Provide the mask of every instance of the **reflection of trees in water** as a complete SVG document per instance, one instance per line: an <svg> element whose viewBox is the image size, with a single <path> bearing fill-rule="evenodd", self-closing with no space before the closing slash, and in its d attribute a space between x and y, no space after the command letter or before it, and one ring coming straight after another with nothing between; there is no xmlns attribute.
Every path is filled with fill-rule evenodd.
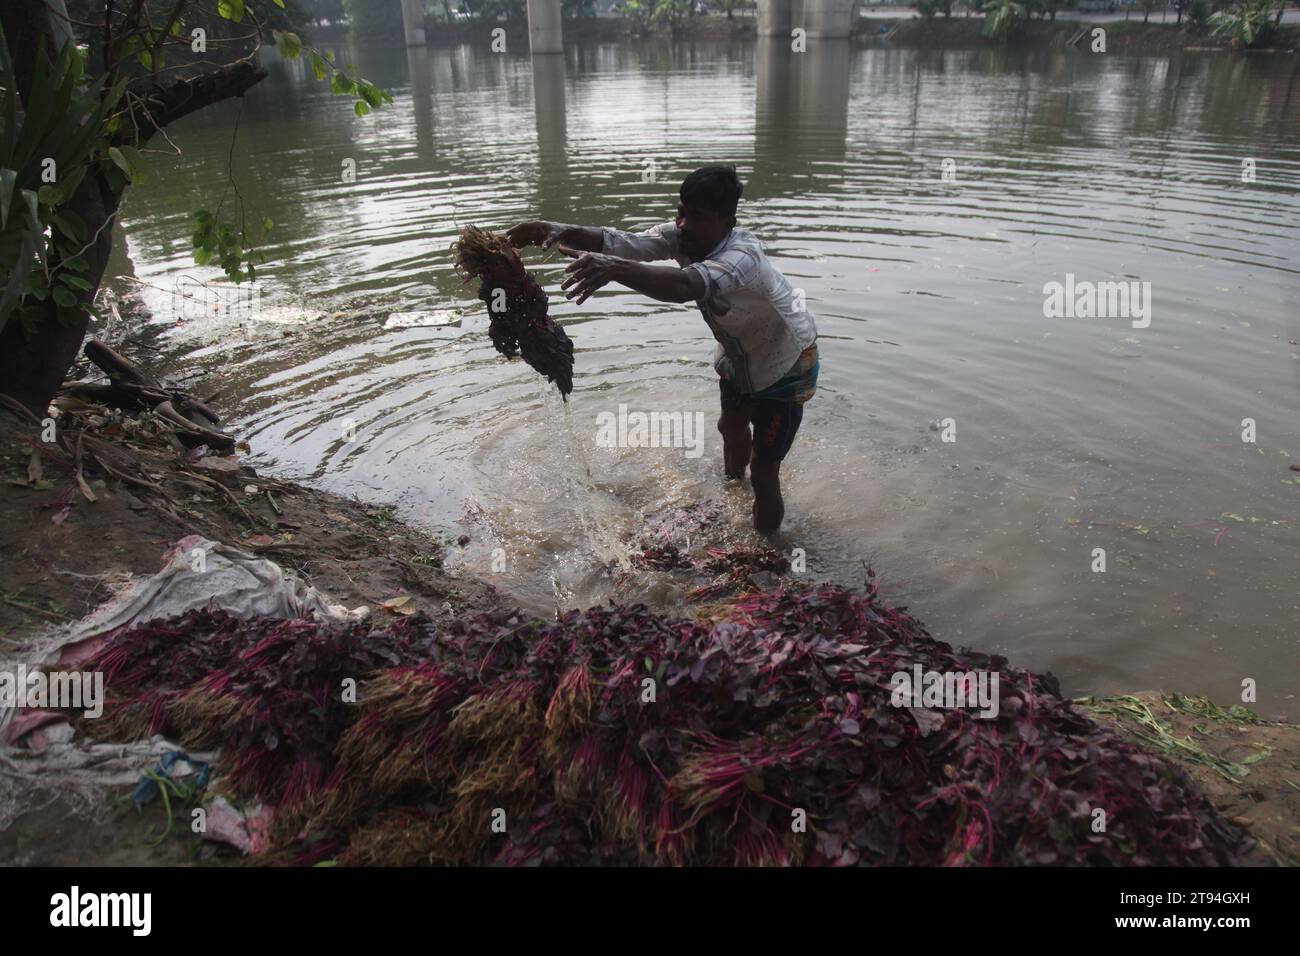
<svg viewBox="0 0 1300 956"><path fill-rule="evenodd" d="M1198 85L1198 101L1195 105L1197 127L1213 132L1217 136L1257 138L1266 144L1295 148L1295 127L1300 121L1300 70L1294 57L1259 57L1242 55L1227 57L1195 57L1197 71L1205 80ZM1182 115L1184 121L1192 117Z"/></svg>
<svg viewBox="0 0 1300 956"><path fill-rule="evenodd" d="M753 41L742 38L696 40L663 38L652 40L627 40L582 42L569 47L566 52L571 75L619 72L671 72L676 73L728 64L740 64L747 60Z"/></svg>
<svg viewBox="0 0 1300 956"><path fill-rule="evenodd" d="M873 94L900 95L906 82L912 103L910 136L914 144L922 127L958 129L973 142L1027 147L1087 146L1118 149L1139 140L1155 137L1168 140L1171 132L1199 131L1206 138L1278 139L1300 121L1300 97L1297 93L1297 68L1293 59L1266 61L1260 58L1177 54L1171 57L1115 57L1108 60L1062 50L993 47L960 51L883 51L872 57L865 81ZM943 78L960 80L964 88L954 90L951 83L930 85ZM984 121L980 126L972 124L972 107ZM871 124L871 113L854 120Z"/></svg>

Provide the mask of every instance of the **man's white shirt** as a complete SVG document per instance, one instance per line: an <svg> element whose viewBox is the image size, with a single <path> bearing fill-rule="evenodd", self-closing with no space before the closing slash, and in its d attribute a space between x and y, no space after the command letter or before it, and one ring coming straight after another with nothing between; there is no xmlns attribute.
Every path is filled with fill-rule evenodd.
<svg viewBox="0 0 1300 956"><path fill-rule="evenodd" d="M787 279L768 259L757 237L745 229L734 228L702 261L694 262L680 250L675 222L666 222L637 234L606 227L602 230L602 252L636 261L675 260L681 267L698 272L704 282L705 294L697 303L718 344L715 350L714 367L743 393L759 392L783 378L795 365L801 353L817 339L813 315L805 308L797 311L794 292Z"/></svg>

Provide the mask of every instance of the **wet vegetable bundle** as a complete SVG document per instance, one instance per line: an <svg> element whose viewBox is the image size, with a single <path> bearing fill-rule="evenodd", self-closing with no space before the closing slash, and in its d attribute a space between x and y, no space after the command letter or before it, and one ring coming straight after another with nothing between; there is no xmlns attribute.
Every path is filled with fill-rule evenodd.
<svg viewBox="0 0 1300 956"><path fill-rule="evenodd" d="M565 332L547 313L546 293L524 267L517 253L506 238L472 225L462 227L455 247L457 272L466 279L480 279L479 296L488 306L490 318L489 334L496 350L510 359L519 356L535 370L556 384L565 400L572 390L573 344Z"/></svg>
<svg viewBox="0 0 1300 956"><path fill-rule="evenodd" d="M1103 729L1059 696L1052 680L934 640L904 609L882 605L871 578L864 594L825 584L751 593L714 625L665 619L640 606L591 608L548 622L502 611L438 625L415 617L369 633L302 622L237 622L218 613L198 612L119 634L101 654L110 696L105 719L82 724L94 734L129 725L221 746L227 786L277 805L280 854L292 862L503 864L1203 864L1232 862L1246 846L1243 832L1221 819L1182 770ZM997 673L995 717L966 708L894 706L893 676L919 668L930 673ZM339 701L342 680L359 679L355 704Z"/></svg>

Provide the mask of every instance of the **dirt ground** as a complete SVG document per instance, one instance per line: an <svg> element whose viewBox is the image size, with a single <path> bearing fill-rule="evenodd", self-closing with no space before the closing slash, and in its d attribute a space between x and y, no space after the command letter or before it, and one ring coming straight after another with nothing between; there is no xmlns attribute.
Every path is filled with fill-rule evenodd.
<svg viewBox="0 0 1300 956"><path fill-rule="evenodd" d="M151 575L159 570L162 556L174 541L194 532L257 553L301 574L340 604L376 606L407 594L412 600L403 610L421 609L436 617L494 607L500 600L491 585L451 576L440 567L447 542L394 519L390 507L365 504L290 483L264 479L245 466L235 490L179 482L190 474L183 460L150 456L146 467L162 475L175 503L169 506L148 493L96 475L89 466L84 479L96 501L86 500L71 475L62 475L46 463L44 480L53 486L40 491L26 484L33 431L0 410L0 554L4 554L4 573L0 583L0 641L14 642L14 637L46 624L78 619L102 602L125 575Z"/></svg>
<svg viewBox="0 0 1300 956"><path fill-rule="evenodd" d="M188 808L177 814L168 833L166 810L158 801L138 813L132 804L129 791L107 795L100 817L90 820L78 807L61 799L18 818L9 828L0 832L0 867L21 866L111 867L128 866L178 866L227 863L234 864L243 859L236 849L201 840L188 830Z"/></svg>
<svg viewBox="0 0 1300 956"><path fill-rule="evenodd" d="M1251 722L1244 708L1226 713L1201 699L1147 692L1124 697L1104 699L1087 708L1094 718L1115 728L1124 736L1181 764L1190 774L1221 814L1250 831L1259 844L1246 862L1252 865L1300 866L1300 725Z"/></svg>

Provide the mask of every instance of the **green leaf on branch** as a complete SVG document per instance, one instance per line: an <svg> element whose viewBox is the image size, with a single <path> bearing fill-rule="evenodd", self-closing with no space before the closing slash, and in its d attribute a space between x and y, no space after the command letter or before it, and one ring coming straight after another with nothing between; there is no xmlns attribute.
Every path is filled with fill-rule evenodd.
<svg viewBox="0 0 1300 956"><path fill-rule="evenodd" d="M244 0L219 0L217 10L219 15L224 18L236 22L242 22L244 14Z"/></svg>
<svg viewBox="0 0 1300 956"><path fill-rule="evenodd" d="M119 147L109 147L108 154L113 163L130 178L130 164Z"/></svg>
<svg viewBox="0 0 1300 956"><path fill-rule="evenodd" d="M47 184L41 186L38 190L38 200L42 205L51 206L55 206L64 201L65 197L61 188Z"/></svg>
<svg viewBox="0 0 1300 956"><path fill-rule="evenodd" d="M328 65L324 58L316 51L312 50L310 55L313 72L316 80L321 81L325 80L328 75Z"/></svg>
<svg viewBox="0 0 1300 956"><path fill-rule="evenodd" d="M212 213L204 208L194 212L195 228L193 235L194 258L197 265L204 266L216 262L232 281L238 282L255 277L252 259L255 250L245 245L247 236L241 230L238 234L229 223L217 222Z"/></svg>
<svg viewBox="0 0 1300 956"><path fill-rule="evenodd" d="M133 147L123 145L118 147L110 147L108 153L113 162L127 177L133 183L142 183L148 180L147 171L139 152Z"/></svg>
<svg viewBox="0 0 1300 956"><path fill-rule="evenodd" d="M357 83L357 92L371 108L379 108L383 102L392 102L392 95L363 79Z"/></svg>
<svg viewBox="0 0 1300 956"><path fill-rule="evenodd" d="M78 165L62 177L61 189L64 197L64 201L70 200L76 193L87 171L87 165Z"/></svg>
<svg viewBox="0 0 1300 956"><path fill-rule="evenodd" d="M331 80L331 89L334 94L351 94L355 88L355 83L343 71L336 71Z"/></svg>
<svg viewBox="0 0 1300 956"><path fill-rule="evenodd" d="M358 117L362 117L366 115L370 112L370 108L364 100L357 100L354 104L354 112Z"/></svg>
<svg viewBox="0 0 1300 956"><path fill-rule="evenodd" d="M275 35L277 42L277 47L281 55L288 59L297 59L301 56L302 47L301 40L296 33L275 31Z"/></svg>

